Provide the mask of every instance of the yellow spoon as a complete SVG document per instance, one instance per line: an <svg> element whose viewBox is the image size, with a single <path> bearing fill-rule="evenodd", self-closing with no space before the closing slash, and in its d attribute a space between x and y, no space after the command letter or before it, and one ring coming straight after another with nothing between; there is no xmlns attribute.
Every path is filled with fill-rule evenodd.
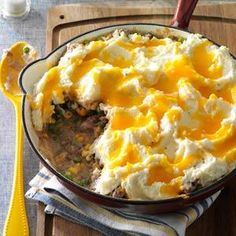
<svg viewBox="0 0 236 236"><path fill-rule="evenodd" d="M21 110L22 94L19 86L18 85L18 76L21 70L32 60L36 59L37 55L36 51L29 45L25 42L18 42L5 52L0 63L0 88L5 96L11 101L14 106L16 114L16 140L15 163L14 174L12 192L11 196L10 205L3 232L3 235L8 236L29 236L29 230L25 206L24 198L24 194L23 167L23 134L22 121Z"/></svg>

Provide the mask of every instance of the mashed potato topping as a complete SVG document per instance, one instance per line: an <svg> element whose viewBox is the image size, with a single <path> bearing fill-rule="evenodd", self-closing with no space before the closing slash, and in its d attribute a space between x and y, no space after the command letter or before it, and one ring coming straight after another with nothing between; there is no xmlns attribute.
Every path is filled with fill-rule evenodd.
<svg viewBox="0 0 236 236"><path fill-rule="evenodd" d="M94 183L95 191L102 194L110 194L117 186L122 186L130 199L149 199L153 200L174 197L211 183L232 170L236 164L236 64L225 46L219 47L197 34L189 34L186 39L175 40L170 37L161 39L148 35L128 34L123 31L115 31L111 37L95 40L88 43L78 43L69 46L67 51L56 66L50 69L35 86L32 105L32 120L36 131L42 131L45 124L54 122L52 117L55 105L64 103L64 99L67 94L85 107L94 102L100 102L100 109L105 111L108 123L104 131L93 144L91 150L104 166L100 176Z"/></svg>

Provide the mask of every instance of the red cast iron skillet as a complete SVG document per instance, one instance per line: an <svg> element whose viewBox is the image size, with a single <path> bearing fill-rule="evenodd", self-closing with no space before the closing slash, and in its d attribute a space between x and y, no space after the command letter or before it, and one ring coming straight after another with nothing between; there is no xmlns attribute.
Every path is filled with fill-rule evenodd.
<svg viewBox="0 0 236 236"><path fill-rule="evenodd" d="M227 175L210 185L190 193L183 197L179 197L161 200L132 200L113 198L99 194L79 186L62 175L53 167L38 149L35 140L35 134L32 133L32 125L29 120L31 120L30 111L30 106L27 100L27 93L29 93L27 87L33 86L34 80L34 76L39 76L40 71L47 70L43 61L47 60L51 61L49 63L54 64L58 61L49 60L53 55L59 53L57 52L65 48L67 43L74 41L94 32L104 30L111 28L121 27L124 29L131 26L142 26L143 28L154 27L162 27L172 29L177 29L183 33L188 34L187 28L193 11L197 3L197 0L179 0L176 11L170 27L156 24L150 24L138 23L118 25L100 28L75 37L57 48L46 57L38 60L32 63L25 68L20 75L19 82L24 94L22 111L23 119L23 123L26 135L32 148L46 168L50 170L66 188L70 190L82 198L105 207L118 209L135 213L145 213L152 214L173 211L178 209L182 209L208 197L219 190L221 190L232 177L236 175L236 169ZM32 84L29 86L28 83ZM28 78L31 77L31 80Z"/></svg>

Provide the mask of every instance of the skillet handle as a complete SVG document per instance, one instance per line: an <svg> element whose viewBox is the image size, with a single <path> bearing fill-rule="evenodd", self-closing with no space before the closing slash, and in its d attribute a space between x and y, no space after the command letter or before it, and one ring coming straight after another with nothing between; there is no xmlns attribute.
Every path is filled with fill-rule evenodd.
<svg viewBox="0 0 236 236"><path fill-rule="evenodd" d="M198 1L199 0L178 0L178 2L174 17L173 18L171 24L171 26L176 27L182 29L186 29L188 28L191 17L194 10Z"/></svg>

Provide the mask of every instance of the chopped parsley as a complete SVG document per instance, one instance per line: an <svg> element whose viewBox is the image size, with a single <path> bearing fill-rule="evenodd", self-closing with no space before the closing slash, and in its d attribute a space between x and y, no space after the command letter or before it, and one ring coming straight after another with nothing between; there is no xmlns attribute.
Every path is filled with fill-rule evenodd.
<svg viewBox="0 0 236 236"><path fill-rule="evenodd" d="M28 54L30 52L30 48L27 46L26 45L23 49L23 53L26 54Z"/></svg>

